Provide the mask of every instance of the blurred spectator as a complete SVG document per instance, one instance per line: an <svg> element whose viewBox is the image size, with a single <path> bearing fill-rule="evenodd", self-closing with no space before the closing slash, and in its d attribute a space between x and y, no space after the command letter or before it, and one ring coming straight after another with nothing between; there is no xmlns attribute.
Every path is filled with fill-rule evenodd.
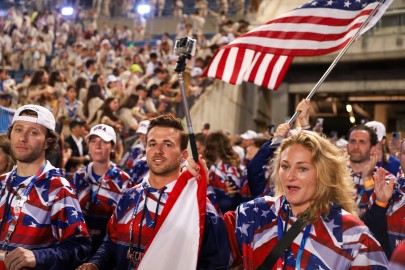
<svg viewBox="0 0 405 270"><path fill-rule="evenodd" d="M192 33L198 35L202 34L203 32L204 27L205 23L205 18L201 15L199 10L196 10L191 16L190 14L190 18L189 18L192 25Z"/></svg>
<svg viewBox="0 0 405 270"><path fill-rule="evenodd" d="M65 97L62 97L60 103L58 116L56 118L58 122L62 124L62 133L65 137L69 136L70 130L69 126L71 122L75 119L79 118L81 119L85 119L83 112L83 103L77 99L77 95L78 91L74 86L70 85L67 89Z"/></svg>
<svg viewBox="0 0 405 270"><path fill-rule="evenodd" d="M6 134L0 134L0 175L11 171L16 162L15 158L11 150L10 141Z"/></svg>
<svg viewBox="0 0 405 270"><path fill-rule="evenodd" d="M373 129L376 133L378 138L378 142L376 146L378 156L377 159L377 166L382 167L393 174L393 175L397 175L398 171L399 171L400 165L399 159L394 156L389 154L388 144L386 135L386 131L385 127L381 122L375 121L369 121L365 125Z"/></svg>
<svg viewBox="0 0 405 270"><path fill-rule="evenodd" d="M118 113L118 117L121 121L123 125L123 129L122 134L124 138L134 135L136 131L138 128L138 122L135 116L137 113L136 107L138 103L139 99L139 96L135 94L131 94L131 95L127 97L123 104L120 107Z"/></svg>
<svg viewBox="0 0 405 270"><path fill-rule="evenodd" d="M84 138L86 134L85 128L86 122L78 118L72 120L69 124L70 131L70 135L65 138L65 144L67 148L71 149L71 154L69 158L65 167L67 174L71 176L75 173L77 169L83 166L88 164L90 160L90 156L88 154L88 147L86 142Z"/></svg>
<svg viewBox="0 0 405 270"><path fill-rule="evenodd" d="M146 27L146 20L141 14L137 13L135 14L134 23L134 40L135 42L139 41L143 41L144 39Z"/></svg>
<svg viewBox="0 0 405 270"><path fill-rule="evenodd" d="M172 1L173 5L173 14L175 17L179 17L179 18L183 16L183 9L184 5L183 0L174 0Z"/></svg>
<svg viewBox="0 0 405 270"><path fill-rule="evenodd" d="M92 83L94 84L91 84L88 90L86 101L84 105L84 116L85 116L87 120L86 120L89 125L92 126L97 123L98 119L97 118L97 113L98 111L102 106L104 102L102 97L100 84Z"/></svg>

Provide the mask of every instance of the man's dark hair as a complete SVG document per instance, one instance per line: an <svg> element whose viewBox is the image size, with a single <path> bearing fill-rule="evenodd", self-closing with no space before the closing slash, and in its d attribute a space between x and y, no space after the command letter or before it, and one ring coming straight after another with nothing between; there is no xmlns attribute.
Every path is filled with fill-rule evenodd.
<svg viewBox="0 0 405 270"><path fill-rule="evenodd" d="M91 65L92 65L96 63L93 59L88 59L85 64L87 70Z"/></svg>
<svg viewBox="0 0 405 270"><path fill-rule="evenodd" d="M149 88L149 90L147 91L152 92L154 90L159 89L159 86L156 84L152 84Z"/></svg>
<svg viewBox="0 0 405 270"><path fill-rule="evenodd" d="M140 85L136 86L135 90L137 91L138 90L143 90L147 91L146 86L143 84L138 84Z"/></svg>
<svg viewBox="0 0 405 270"><path fill-rule="evenodd" d="M98 73L96 73L93 77L92 83L97 83L98 78L102 75Z"/></svg>
<svg viewBox="0 0 405 270"><path fill-rule="evenodd" d="M180 133L180 146L182 151L186 149L188 144L188 139L189 141L188 135L184 129L180 119L174 117L170 115L161 115L161 116L151 119L148 127L147 134L148 134L152 128L157 127L164 127L173 128L179 131Z"/></svg>
<svg viewBox="0 0 405 270"><path fill-rule="evenodd" d="M362 130L368 132L369 134L371 146L375 146L378 142L378 138L376 132L371 128L367 126L363 125L356 125L349 129L348 136L347 136L349 139L350 141L350 136L353 131L358 130Z"/></svg>
<svg viewBox="0 0 405 270"><path fill-rule="evenodd" d="M158 67L154 69L154 74L160 73L164 73L164 71L160 68Z"/></svg>
<svg viewBox="0 0 405 270"><path fill-rule="evenodd" d="M46 142L48 146L45 153L48 154L57 148L58 142L60 138L60 137L56 132L51 130L47 128L47 133L45 137ZM19 115L33 116L38 117L38 115L35 111L27 109L28 110L23 110ZM11 136L11 132L15 123L14 123L8 128L7 135L10 140Z"/></svg>
<svg viewBox="0 0 405 270"><path fill-rule="evenodd" d="M196 133L195 135L195 139L197 143L198 141L201 145L205 146L206 144L206 140L207 136L205 134L201 133Z"/></svg>

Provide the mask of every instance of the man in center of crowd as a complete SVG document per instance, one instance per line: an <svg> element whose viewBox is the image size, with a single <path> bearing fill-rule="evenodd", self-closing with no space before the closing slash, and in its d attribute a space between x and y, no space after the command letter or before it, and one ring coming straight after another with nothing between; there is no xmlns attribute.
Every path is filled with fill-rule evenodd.
<svg viewBox="0 0 405 270"><path fill-rule="evenodd" d="M169 215L165 216L162 212L173 211L176 206L172 206L173 198L178 190L178 183L182 181L187 177L186 182L191 182L187 179L193 177L187 172L181 174L181 165L188 155L187 151L188 137L179 119L164 115L151 120L146 135L146 157L150 172L149 176L144 179L141 184L126 190L118 203L107 229L107 236L98 251L88 263L81 266L80 270L106 269L165 269L148 265L142 268L141 259L143 264L146 257L151 251L151 243L156 229L162 231L167 229L163 224L160 229L157 229L163 218L169 219ZM163 261L173 252L182 254L182 258L177 258L174 254L172 260L177 265L166 265L166 269L191 269L190 264L186 267L184 261L189 261L189 257L186 253L191 249L196 252L190 255L195 257L200 249L200 255L197 268L208 266L228 265L229 254L221 254L222 250L218 252L209 253L208 243L219 241L226 242L226 229L223 225L219 230L218 237L214 239L212 235L205 235L200 247L198 239L194 239L195 231L190 235L185 231L177 230L178 241L168 240L158 248L160 259L152 258L156 261ZM187 225L196 221L192 216L182 215L182 221L177 219L181 217L176 215L177 221L172 221L177 227ZM184 215L191 202L187 201L180 209ZM202 203L204 208L206 201L205 197L206 192L203 188ZM200 224L199 228L210 226L208 217L204 224ZM215 211L212 205L207 204L207 210ZM170 249L170 252L164 251L165 247ZM181 238L188 238L182 243ZM197 249L193 248L197 242ZM144 253L147 248L149 253ZM220 218L218 222L223 222ZM171 230L169 234L174 234Z"/></svg>

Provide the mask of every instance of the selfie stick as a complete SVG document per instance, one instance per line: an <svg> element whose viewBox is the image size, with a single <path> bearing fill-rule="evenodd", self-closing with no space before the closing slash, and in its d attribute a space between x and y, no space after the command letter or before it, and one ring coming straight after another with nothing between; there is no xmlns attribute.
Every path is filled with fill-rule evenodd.
<svg viewBox="0 0 405 270"><path fill-rule="evenodd" d="M361 32L365 27L370 22L374 15L379 9L383 2L379 1L378 5L375 7L373 11L369 14L367 18L358 29L354 35L353 35L349 41L336 57L329 67L317 83L313 88L306 98L307 99L311 99L315 94L333 69L356 39L359 37ZM288 123L291 127L294 122L300 113L299 111L296 111L293 116L289 119ZM272 141L271 145L278 144L283 140L283 137L279 136L281 137L277 137Z"/></svg>
<svg viewBox="0 0 405 270"><path fill-rule="evenodd" d="M181 54L177 60L177 64L174 71L178 72L178 78L181 91L182 100L185 117L186 117L187 127L190 143L191 150L193 158L195 162L198 162L198 153L196 145L195 136L193 130L190 116L189 112L189 108L186 94L185 89L183 77L183 73L185 69L186 65L186 59L191 59L191 55L189 54Z"/></svg>

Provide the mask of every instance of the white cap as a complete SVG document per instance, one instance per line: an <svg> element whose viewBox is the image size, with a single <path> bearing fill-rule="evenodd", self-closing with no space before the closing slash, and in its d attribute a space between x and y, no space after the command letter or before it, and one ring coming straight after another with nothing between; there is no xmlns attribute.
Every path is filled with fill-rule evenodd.
<svg viewBox="0 0 405 270"><path fill-rule="evenodd" d="M200 67L194 67L191 72L191 76L194 77L202 75L203 71Z"/></svg>
<svg viewBox="0 0 405 270"><path fill-rule="evenodd" d="M229 42L229 38L226 36L222 36L218 42L218 44L228 44Z"/></svg>
<svg viewBox="0 0 405 270"><path fill-rule="evenodd" d="M51 111L44 107L37 105L29 104L27 105L21 106L15 113L12 122L13 123L16 121L20 120L29 122L39 124L53 131L55 131L55 119ZM21 116L20 115L23 110L31 110L36 112L38 116L37 117L37 118L30 116L25 115Z"/></svg>
<svg viewBox="0 0 405 270"><path fill-rule="evenodd" d="M86 136L86 140L90 138L90 136L94 135L98 136L102 139L107 142L113 141L114 144L116 144L116 134L113 128L110 126L103 124L98 124L91 129L89 134Z"/></svg>
<svg viewBox="0 0 405 270"><path fill-rule="evenodd" d="M348 145L348 141L342 138L340 138L340 139L335 142L337 143L335 143L337 147L344 148Z"/></svg>
<svg viewBox="0 0 405 270"><path fill-rule="evenodd" d="M377 135L378 139L378 141L382 141L383 137L387 136L386 135L386 130L384 124L380 123L382 122L375 121L371 121L366 123L365 122L365 126L369 127L375 131Z"/></svg>
<svg viewBox="0 0 405 270"><path fill-rule="evenodd" d="M120 80L116 77L117 76L110 74L112 75L108 75L106 81L106 83L107 85L112 82L116 82Z"/></svg>
<svg viewBox="0 0 405 270"><path fill-rule="evenodd" d="M147 132L148 127L150 122L149 120L143 120L145 121L141 121L138 126L138 128L136 132L137 133L146 134Z"/></svg>
<svg viewBox="0 0 405 270"><path fill-rule="evenodd" d="M253 139L257 137L257 133L255 131L249 130L247 131L241 135L241 138L246 140Z"/></svg>
<svg viewBox="0 0 405 270"><path fill-rule="evenodd" d="M104 39L104 41L103 39L100 45L102 46L107 44L110 45L111 45L110 41L108 39Z"/></svg>

